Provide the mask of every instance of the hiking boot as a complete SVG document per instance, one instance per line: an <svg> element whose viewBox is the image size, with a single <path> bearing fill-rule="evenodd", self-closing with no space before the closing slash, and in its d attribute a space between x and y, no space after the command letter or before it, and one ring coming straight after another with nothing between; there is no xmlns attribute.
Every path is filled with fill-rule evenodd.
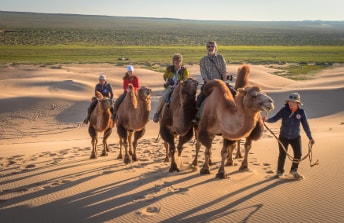
<svg viewBox="0 0 344 223"><path fill-rule="evenodd" d="M157 123L159 122L160 118L160 114L159 113L155 113L153 119L154 122Z"/></svg>
<svg viewBox="0 0 344 223"><path fill-rule="evenodd" d="M284 175L283 174L281 171L277 171L277 175L276 173L275 178L280 178Z"/></svg>
<svg viewBox="0 0 344 223"><path fill-rule="evenodd" d="M294 178L298 180L303 180L301 179L305 178L296 171L290 171L290 173Z"/></svg>

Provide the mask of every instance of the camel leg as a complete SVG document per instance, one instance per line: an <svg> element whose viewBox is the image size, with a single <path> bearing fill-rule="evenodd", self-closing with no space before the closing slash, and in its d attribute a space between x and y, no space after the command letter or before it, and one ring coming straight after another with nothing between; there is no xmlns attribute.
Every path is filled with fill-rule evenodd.
<svg viewBox="0 0 344 223"><path fill-rule="evenodd" d="M225 166L234 166L233 155L234 150L237 145L237 142L235 141L228 140L224 139L224 145L226 142L228 149L228 151L227 158Z"/></svg>
<svg viewBox="0 0 344 223"><path fill-rule="evenodd" d="M252 140L248 138L247 138L244 147L245 145L245 153L244 158L239 169L240 170L248 170L248 155L250 150L252 146Z"/></svg>
<svg viewBox="0 0 344 223"><path fill-rule="evenodd" d="M118 155L117 159L123 159L122 150L123 144L123 140L120 136L119 144L120 148L118 149L120 150Z"/></svg>
<svg viewBox="0 0 344 223"><path fill-rule="evenodd" d="M170 160L171 155L169 151L169 144L168 143L164 141L164 145L166 152L166 156L164 162L169 162Z"/></svg>
<svg viewBox="0 0 344 223"><path fill-rule="evenodd" d="M118 126L117 124L117 130L119 137L123 140L123 144L125 149L124 156L124 163L127 164L131 163L132 162L131 157L129 154L128 149L128 133L126 129L122 126Z"/></svg>
<svg viewBox="0 0 344 223"><path fill-rule="evenodd" d="M128 138L129 151L129 155L132 156L133 152L132 151L132 139L133 131L129 131Z"/></svg>
<svg viewBox="0 0 344 223"><path fill-rule="evenodd" d="M103 138L103 150L101 156L107 156L109 151L108 145L107 142L108 137L110 136L112 132L112 128L108 128L105 132Z"/></svg>
<svg viewBox="0 0 344 223"><path fill-rule="evenodd" d="M194 159L192 163L193 164L191 164L194 169L197 169L198 163L198 155L201 147L201 143L197 140L196 139L195 145L195 149L196 151Z"/></svg>
<svg viewBox="0 0 344 223"><path fill-rule="evenodd" d="M177 148L178 150L178 156L181 156L183 150L183 146L186 142L190 141L193 136L193 129L191 128L189 132L186 135L182 136L179 137L179 140Z"/></svg>
<svg viewBox="0 0 344 223"><path fill-rule="evenodd" d="M179 169L176 163L175 156L175 149L174 138L174 134L169 132L169 131L166 127L162 126L160 126L160 134L163 139L167 144L168 142L168 146L170 150L171 158L171 162L169 172L171 172L175 171L179 172Z"/></svg>
<svg viewBox="0 0 344 223"><path fill-rule="evenodd" d="M88 129L89 134L91 137L91 141L92 149L90 159L94 159L97 158L97 133L94 128L90 125Z"/></svg>
<svg viewBox="0 0 344 223"><path fill-rule="evenodd" d="M210 174L210 167L209 169L210 163L211 152L212 142L215 136L210 136L204 128L199 128L198 136L197 139L206 147L205 152L205 160L203 166L200 171L200 174Z"/></svg>
<svg viewBox="0 0 344 223"><path fill-rule="evenodd" d="M235 157L236 159L241 158L243 158L240 147L241 147L240 143L241 145L241 140L238 140L237 143L237 152Z"/></svg>
<svg viewBox="0 0 344 223"><path fill-rule="evenodd" d="M145 128L143 128L143 129L139 131L135 131L134 135L133 146L133 152L132 157L133 161L137 161L138 160L137 158L136 149L137 151L138 140L143 137L143 136L145 132Z"/></svg>
<svg viewBox="0 0 344 223"><path fill-rule="evenodd" d="M218 178L223 179L227 178L227 173L226 175L224 167L225 162L229 156L232 157L232 152L236 146L236 141L233 141L225 139L223 141L223 146L221 151L221 155L222 159L221 160L221 164L219 168L218 172L216 176Z"/></svg>

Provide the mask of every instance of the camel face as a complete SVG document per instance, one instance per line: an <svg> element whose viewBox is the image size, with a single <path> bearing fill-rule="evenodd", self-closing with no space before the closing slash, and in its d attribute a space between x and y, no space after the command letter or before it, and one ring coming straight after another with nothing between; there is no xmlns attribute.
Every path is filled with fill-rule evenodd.
<svg viewBox="0 0 344 223"><path fill-rule="evenodd" d="M197 81L191 78L188 78L186 79L182 82L183 86L183 92L187 93L188 91L188 94L192 95L196 94L198 83Z"/></svg>
<svg viewBox="0 0 344 223"><path fill-rule="evenodd" d="M145 86L143 86L139 89L138 90L138 97L144 100L147 100L149 97L150 99L150 97L152 90L149 88Z"/></svg>
<svg viewBox="0 0 344 223"><path fill-rule="evenodd" d="M271 97L270 97L264 93L263 93L259 87L253 86L255 87L247 87L242 91L240 90L239 92L244 94L245 95L243 104L244 103L246 107L252 107L257 109L257 111L264 111L268 112L274 109L274 102Z"/></svg>
<svg viewBox="0 0 344 223"><path fill-rule="evenodd" d="M114 103L112 99L104 97L98 101L98 103L102 103L104 109L106 110L112 108Z"/></svg>

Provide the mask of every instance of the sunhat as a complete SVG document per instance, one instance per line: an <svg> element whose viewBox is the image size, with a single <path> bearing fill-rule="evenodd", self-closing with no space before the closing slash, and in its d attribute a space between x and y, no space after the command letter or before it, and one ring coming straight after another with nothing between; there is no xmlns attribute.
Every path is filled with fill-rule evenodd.
<svg viewBox="0 0 344 223"><path fill-rule="evenodd" d="M99 77L99 81L104 80L106 80L106 76L104 75L100 75Z"/></svg>
<svg viewBox="0 0 344 223"><path fill-rule="evenodd" d="M300 105L304 105L303 104L300 99L300 95L297 93L291 93L286 101L287 102L291 101L292 102L296 102L300 104Z"/></svg>

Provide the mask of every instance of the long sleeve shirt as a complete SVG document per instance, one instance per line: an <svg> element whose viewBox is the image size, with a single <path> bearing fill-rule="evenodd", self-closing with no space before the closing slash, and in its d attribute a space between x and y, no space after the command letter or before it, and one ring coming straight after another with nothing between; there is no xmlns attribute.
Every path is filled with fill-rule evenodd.
<svg viewBox="0 0 344 223"><path fill-rule="evenodd" d="M280 119L282 119L282 123L280 129L280 135L288 139L294 139L300 136L300 124L302 124L302 126L309 140L313 140L312 136L308 122L306 114L303 108L300 108L292 114L292 112L289 107L286 103L285 106L279 110L279 112L272 117L267 119L266 122L271 123L278 121Z"/></svg>
<svg viewBox="0 0 344 223"><path fill-rule="evenodd" d="M114 95L113 92L111 84L107 82L106 81L104 85L103 85L99 83L97 84L95 88L95 92L97 91L101 92L104 97L107 97L112 99Z"/></svg>
<svg viewBox="0 0 344 223"><path fill-rule="evenodd" d="M136 92L139 87L139 80L137 76L129 76L131 77L127 77L123 79L123 89L126 94L128 88L128 84L132 84L134 88L134 92Z"/></svg>
<svg viewBox="0 0 344 223"><path fill-rule="evenodd" d="M226 62L222 55L218 54L214 55L216 56L210 56L208 55L204 57L200 60L200 72L203 80L207 78L207 79L211 80L218 79L223 79L223 74L227 72L226 63Z"/></svg>

